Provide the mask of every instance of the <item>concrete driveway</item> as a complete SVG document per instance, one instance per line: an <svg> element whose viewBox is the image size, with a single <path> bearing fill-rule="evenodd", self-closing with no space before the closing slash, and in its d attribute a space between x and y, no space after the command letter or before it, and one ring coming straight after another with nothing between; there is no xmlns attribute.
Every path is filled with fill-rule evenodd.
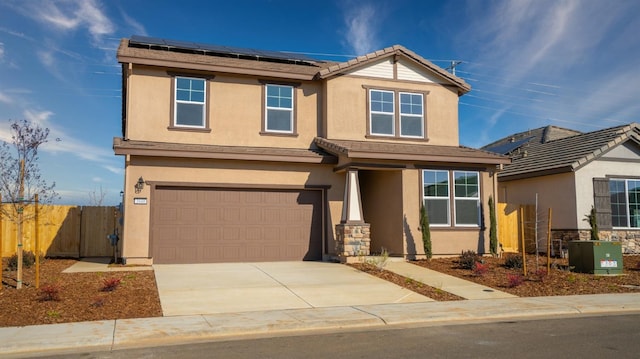
<svg viewBox="0 0 640 359"><path fill-rule="evenodd" d="M180 264L162 265L153 265L164 316L208 314L268 310L272 310L393 303L426 302L431 299L354 269L345 265L325 262L263 262L255 263Z"/></svg>

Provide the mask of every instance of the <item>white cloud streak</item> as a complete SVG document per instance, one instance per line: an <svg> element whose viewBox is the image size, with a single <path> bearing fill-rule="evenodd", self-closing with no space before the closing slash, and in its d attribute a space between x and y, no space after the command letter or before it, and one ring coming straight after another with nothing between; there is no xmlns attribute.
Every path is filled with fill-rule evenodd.
<svg viewBox="0 0 640 359"><path fill-rule="evenodd" d="M115 26L109 18L104 14L101 4L94 0L69 0L67 1L45 1L33 3L26 15L31 17L38 21L52 26L57 29L65 31L76 30L80 28L86 28L93 38L95 42L100 42L102 36L115 32Z"/></svg>
<svg viewBox="0 0 640 359"><path fill-rule="evenodd" d="M365 4L346 11L344 20L346 25L346 41L348 45L354 51L356 55L363 55L375 50L377 48L376 31L377 28L373 21L380 15L376 13L376 9L371 5Z"/></svg>

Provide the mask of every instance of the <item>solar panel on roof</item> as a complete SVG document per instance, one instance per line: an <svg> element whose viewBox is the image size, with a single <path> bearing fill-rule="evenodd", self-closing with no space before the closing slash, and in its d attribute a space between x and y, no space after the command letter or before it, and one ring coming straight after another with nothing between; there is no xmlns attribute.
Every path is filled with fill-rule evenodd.
<svg viewBox="0 0 640 359"><path fill-rule="evenodd" d="M133 35L130 39L130 44L138 46L151 47L156 46L165 47L169 50L176 51L202 51L206 54L213 55L217 54L224 55L230 55L236 57L253 57L257 60L274 60L290 62L315 62L318 61L302 54L283 52L277 51L232 47L175 40L169 40L144 36Z"/></svg>

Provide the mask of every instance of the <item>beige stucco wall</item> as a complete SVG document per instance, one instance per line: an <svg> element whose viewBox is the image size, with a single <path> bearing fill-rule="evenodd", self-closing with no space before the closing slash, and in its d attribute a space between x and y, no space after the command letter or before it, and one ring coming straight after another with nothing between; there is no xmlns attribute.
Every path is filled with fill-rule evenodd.
<svg viewBox="0 0 640 359"><path fill-rule="evenodd" d="M525 204L534 205L536 202L536 192L538 195L538 213L544 215L546 221L546 213L550 207L552 210L552 228L576 228L577 225L581 225L582 215L579 219L576 215L577 209L577 202L576 193L584 189L576 189L576 182L574 178L574 173L564 173L560 174L544 176L533 178L513 181L499 182L499 201L503 203L518 204ZM593 198L592 185L590 185L591 201L593 204Z"/></svg>
<svg viewBox="0 0 640 359"><path fill-rule="evenodd" d="M367 90L362 86L376 87L384 89L390 88L411 91L430 92L426 97L426 135L428 139L428 144L457 146L459 142L458 125L458 96L456 91L435 83L424 83L408 82L352 76L340 76L326 81L326 96L324 104L327 138L334 139L383 141L391 141L395 139L378 136L374 138L367 138L367 124L368 120L367 105ZM403 139L402 141L425 143L424 141L413 141L409 139Z"/></svg>
<svg viewBox="0 0 640 359"><path fill-rule="evenodd" d="M402 238L403 226L403 194L402 171L366 171L360 170L359 174L364 221L371 225L371 252L380 253L384 247L390 255L404 255L404 250Z"/></svg>
<svg viewBox="0 0 640 359"><path fill-rule="evenodd" d="M263 86L257 78L224 75L220 74L208 81L207 103L210 132L182 130L168 130L171 120L171 96L173 89L171 83L171 76L167 74L167 69L154 69L135 65L129 79L129 99L137 99L128 101L126 134L128 138L145 141L263 147L308 148L318 133L319 99L320 83L302 82L295 90L295 99L294 110L297 120L297 136L266 135L261 133L263 117Z"/></svg>
<svg viewBox="0 0 640 359"><path fill-rule="evenodd" d="M141 193L135 193L134 186L139 177L143 177L146 182L153 183L162 182L167 183L216 184L244 184L262 188L278 186L331 186L327 191L328 206L326 210L325 233L327 245L325 253L334 253L335 246L333 228L340 220L344 187L344 174L335 174L331 165L292 164L242 161L220 161L131 157L127 164L127 173L124 203L127 221L124 226L123 241L123 256L128 263L149 262L150 210L153 204L150 185L145 186ZM133 205L134 198L147 198L147 205Z"/></svg>
<svg viewBox="0 0 640 359"><path fill-rule="evenodd" d="M590 212L591 207L594 203L593 198L593 178L603 178L607 176L617 176L631 178L636 178L640 177L640 166L634 163L595 160L577 171L575 176L576 188L576 215L577 227L567 227L587 230L590 228L587 222L583 221L584 216Z"/></svg>

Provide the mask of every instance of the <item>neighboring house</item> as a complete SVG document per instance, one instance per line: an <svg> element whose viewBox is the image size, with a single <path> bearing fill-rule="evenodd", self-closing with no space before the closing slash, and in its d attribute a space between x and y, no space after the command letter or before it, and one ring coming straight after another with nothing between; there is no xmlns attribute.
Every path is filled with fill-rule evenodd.
<svg viewBox="0 0 640 359"><path fill-rule="evenodd" d="M546 209L552 208L551 230L553 239L565 241L590 238L590 225L585 219L593 206L596 210L600 239L622 241L625 253L640 253L640 128L637 123L625 125L586 133L550 126L511 135L482 148L486 150L510 156L513 160L498 175L498 197L500 202L514 204L534 204L537 196L539 212L546 223Z"/></svg>
<svg viewBox="0 0 640 359"><path fill-rule="evenodd" d="M123 257L127 263L173 263L301 260L348 260L355 256L387 250L391 255L413 258L424 256L419 217L421 203L426 203L429 212L434 255L459 254L462 249L488 252L488 197L495 195L495 168L510 161L507 157L458 145L458 97L469 91L471 86L402 46L394 46L342 63L319 61L297 54L224 47L133 36L122 40L116 56L122 65L123 103L123 138L114 138L114 153L125 156Z"/></svg>

